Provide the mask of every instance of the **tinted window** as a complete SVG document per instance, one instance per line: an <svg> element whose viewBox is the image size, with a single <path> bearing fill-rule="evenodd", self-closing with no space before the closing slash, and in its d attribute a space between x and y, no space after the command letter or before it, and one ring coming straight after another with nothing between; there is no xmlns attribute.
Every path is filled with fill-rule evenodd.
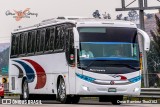
<svg viewBox="0 0 160 107"><path fill-rule="evenodd" d="M55 27L52 27L50 30L50 38L49 42L50 40L49 50L54 50L54 46L55 36Z"/></svg>
<svg viewBox="0 0 160 107"><path fill-rule="evenodd" d="M72 30L67 30L67 28L68 27L69 28L73 27L73 25L69 23L67 27L66 26L67 24L64 24L62 25L51 26L44 28L37 29L35 30L31 30L14 34L13 33L12 40L11 53L11 57L18 57L19 53L21 56L21 57L27 55L36 55L35 53L43 54L43 52L51 53L52 51L53 53L60 52L64 52L65 47L66 48L71 52L71 44L70 40L71 38L74 39L70 36L72 36L71 31L73 34ZM67 41L65 41L65 38L67 38ZM66 43L69 46L65 46ZM68 36L68 37L65 36L69 35Z"/></svg>
<svg viewBox="0 0 160 107"><path fill-rule="evenodd" d="M31 49L32 43L31 39L32 35L32 32L28 32L27 47L27 53L32 53Z"/></svg>
<svg viewBox="0 0 160 107"><path fill-rule="evenodd" d="M16 34L16 49L15 54L18 55L19 55L19 46L20 38L20 34Z"/></svg>
<svg viewBox="0 0 160 107"><path fill-rule="evenodd" d="M45 42L45 51L49 51L50 49L50 38L51 40L50 28L48 28L46 29Z"/></svg>
<svg viewBox="0 0 160 107"><path fill-rule="evenodd" d="M55 36L54 49L57 50L63 50L64 48L64 36L65 32L64 34L65 30L64 26L58 26L57 28L56 26Z"/></svg>
<svg viewBox="0 0 160 107"><path fill-rule="evenodd" d="M13 55L11 56L16 55L16 46L17 42L16 39L16 35L12 35L12 39L11 50L11 55Z"/></svg>
<svg viewBox="0 0 160 107"><path fill-rule="evenodd" d="M40 52L43 52L44 51L45 43L45 34L46 30L45 29L41 29L40 38Z"/></svg>
<svg viewBox="0 0 160 107"><path fill-rule="evenodd" d="M26 54L27 52L27 46L28 34L26 31L24 34L24 41L23 50L23 54Z"/></svg>
<svg viewBox="0 0 160 107"><path fill-rule="evenodd" d="M124 28L120 27L122 28L115 27L99 28L91 28L85 27L87 28L79 28L80 37L80 41L83 42L127 42L134 43L136 42L137 44L136 37L137 33L137 29L135 28ZM105 33L104 31L105 28Z"/></svg>
<svg viewBox="0 0 160 107"><path fill-rule="evenodd" d="M74 42L74 37L72 29L68 29L65 34L66 34L66 58L68 62L68 64L72 66L75 62L75 55Z"/></svg>
<svg viewBox="0 0 160 107"><path fill-rule="evenodd" d="M20 35L19 48L19 54L23 54L24 41L24 34L22 32Z"/></svg>
<svg viewBox="0 0 160 107"><path fill-rule="evenodd" d="M40 52L40 32L41 34L40 30L38 30L36 36L36 52Z"/></svg>
<svg viewBox="0 0 160 107"><path fill-rule="evenodd" d="M34 53L35 51L36 39L36 31L33 31L32 34L31 41L32 47L31 48L31 52Z"/></svg>

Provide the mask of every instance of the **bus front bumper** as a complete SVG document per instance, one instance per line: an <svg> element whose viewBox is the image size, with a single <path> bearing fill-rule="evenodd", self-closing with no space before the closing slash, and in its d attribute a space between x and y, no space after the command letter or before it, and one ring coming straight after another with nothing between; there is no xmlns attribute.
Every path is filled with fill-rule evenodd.
<svg viewBox="0 0 160 107"><path fill-rule="evenodd" d="M76 94L81 95L125 95L134 96L138 96L140 95L141 87L140 89L141 85L141 81L140 81L133 83L125 85L103 85L90 82L83 80L79 78L77 78L78 82L76 84Z"/></svg>

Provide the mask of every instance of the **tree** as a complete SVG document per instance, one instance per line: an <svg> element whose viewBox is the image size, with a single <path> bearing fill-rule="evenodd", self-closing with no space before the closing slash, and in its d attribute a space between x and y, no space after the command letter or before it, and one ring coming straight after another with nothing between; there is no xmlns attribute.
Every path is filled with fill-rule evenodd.
<svg viewBox="0 0 160 107"><path fill-rule="evenodd" d="M128 12L128 15L131 21L135 21L138 20L139 15L138 14L136 10L132 10Z"/></svg>
<svg viewBox="0 0 160 107"><path fill-rule="evenodd" d="M157 26L157 29L156 30L152 30L150 31L153 38L154 46L155 50L159 53L157 53L160 58L160 17L157 16L159 15L155 15L156 22Z"/></svg>
<svg viewBox="0 0 160 107"><path fill-rule="evenodd" d="M111 19L111 16L108 12L107 17L108 15L108 19Z"/></svg>
<svg viewBox="0 0 160 107"><path fill-rule="evenodd" d="M92 13L94 14L92 14L94 18L101 18L99 11L100 10L96 10L96 11Z"/></svg>
<svg viewBox="0 0 160 107"><path fill-rule="evenodd" d="M147 19L151 19L154 15L149 13L145 15L147 18Z"/></svg>
<svg viewBox="0 0 160 107"><path fill-rule="evenodd" d="M150 83L153 87L154 84L158 84L160 87L160 81L158 76L157 73L160 73L160 18L157 13L155 16L157 26L156 30L152 30L150 31L152 36L153 40L151 40L151 46L150 50L147 54L148 68L149 73L151 73L149 76L149 85Z"/></svg>
<svg viewBox="0 0 160 107"><path fill-rule="evenodd" d="M105 12L106 13L102 14L104 19L108 19L107 13Z"/></svg>
<svg viewBox="0 0 160 107"><path fill-rule="evenodd" d="M122 20L122 15L123 17L122 13L116 16L117 21L118 20Z"/></svg>

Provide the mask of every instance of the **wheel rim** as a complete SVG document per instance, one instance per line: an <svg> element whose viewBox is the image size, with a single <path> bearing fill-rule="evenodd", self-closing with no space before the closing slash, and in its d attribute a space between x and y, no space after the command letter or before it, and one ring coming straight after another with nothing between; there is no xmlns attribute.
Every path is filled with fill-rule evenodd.
<svg viewBox="0 0 160 107"><path fill-rule="evenodd" d="M28 91L28 87L26 83L24 83L23 90L23 98L26 99L28 98L28 93L27 95Z"/></svg>
<svg viewBox="0 0 160 107"><path fill-rule="evenodd" d="M61 80L60 84L59 85L58 91L60 99L63 100L65 98L66 94L65 83Z"/></svg>

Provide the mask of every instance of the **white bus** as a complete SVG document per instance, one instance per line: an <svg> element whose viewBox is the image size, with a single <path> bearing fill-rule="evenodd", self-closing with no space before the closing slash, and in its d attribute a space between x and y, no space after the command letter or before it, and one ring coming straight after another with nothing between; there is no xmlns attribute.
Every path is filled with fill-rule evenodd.
<svg viewBox="0 0 160 107"><path fill-rule="evenodd" d="M117 100L123 100L123 95L139 95L141 88L141 67L142 63L141 57L140 46L143 45L145 51L149 51L150 41L149 36L143 31L137 28L136 25L130 22L116 21L110 21L98 19L79 19L74 21L64 20L57 20L53 19L44 21L36 25L24 28L17 29L12 33L11 46L9 66L9 79L10 84L9 88L11 93L21 94L21 99L28 99L34 95L55 95L57 100L63 103L79 103L80 97L89 96L99 97L99 101L103 102L108 101L112 102L114 104L118 104ZM139 43L140 39L143 40L143 43Z"/></svg>

